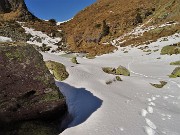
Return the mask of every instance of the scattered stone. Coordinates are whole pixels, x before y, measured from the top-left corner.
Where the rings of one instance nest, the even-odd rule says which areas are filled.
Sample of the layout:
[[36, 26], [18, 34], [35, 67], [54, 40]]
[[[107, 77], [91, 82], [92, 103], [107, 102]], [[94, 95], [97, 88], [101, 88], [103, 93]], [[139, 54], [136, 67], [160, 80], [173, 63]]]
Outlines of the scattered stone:
[[74, 58], [71, 58], [72, 63], [79, 64], [76, 57], [72, 57]]
[[171, 78], [175, 78], [180, 77], [180, 67], [176, 67], [171, 74], [171, 75], [168, 76]]
[[130, 76], [130, 74], [129, 70], [122, 66], [119, 66], [116, 70], [116, 75], [119, 75]]
[[121, 76], [116, 76], [116, 80], [118, 81], [122, 81], [123, 80], [119, 77]]
[[180, 65], [180, 61], [174, 61], [176, 62], [171, 62], [170, 65]]
[[156, 88], [162, 88], [168, 83], [164, 81], [160, 81], [160, 84], [155, 84], [149, 83]]
[[107, 86], [108, 85], [113, 83], [113, 81], [109, 80], [110, 81], [106, 81]]
[[62, 81], [68, 78], [69, 74], [66, 70], [65, 66], [62, 64], [57, 62], [51, 61], [46, 61], [46, 63], [45, 61], [46, 65], [50, 71], [52, 71], [53, 74], [56, 80]]
[[126, 67], [120, 66], [116, 69], [117, 68], [107, 67], [103, 67], [102, 70], [106, 73], [110, 74], [119, 75], [130, 76], [130, 71], [129, 73], [128, 69], [124, 68]]
[[169, 55], [176, 54], [180, 54], [180, 43], [176, 43], [178, 44], [175, 44], [163, 47], [161, 51], [161, 55], [165, 55], [165, 54]]

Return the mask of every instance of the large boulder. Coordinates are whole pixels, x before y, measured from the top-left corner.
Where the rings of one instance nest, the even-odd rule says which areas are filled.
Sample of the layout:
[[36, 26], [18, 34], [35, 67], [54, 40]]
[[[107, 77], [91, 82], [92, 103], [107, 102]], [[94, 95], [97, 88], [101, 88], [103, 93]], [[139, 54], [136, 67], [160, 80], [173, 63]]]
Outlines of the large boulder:
[[8, 125], [14, 123], [18, 122], [36, 120], [40, 120], [49, 121], [58, 120], [64, 116], [67, 112], [67, 108], [66, 104], [65, 99], [56, 86], [53, 77], [50, 73], [44, 62], [41, 54], [37, 51], [32, 46], [25, 43], [0, 43], [0, 130], [1, 128], [0, 134], [4, 134]]

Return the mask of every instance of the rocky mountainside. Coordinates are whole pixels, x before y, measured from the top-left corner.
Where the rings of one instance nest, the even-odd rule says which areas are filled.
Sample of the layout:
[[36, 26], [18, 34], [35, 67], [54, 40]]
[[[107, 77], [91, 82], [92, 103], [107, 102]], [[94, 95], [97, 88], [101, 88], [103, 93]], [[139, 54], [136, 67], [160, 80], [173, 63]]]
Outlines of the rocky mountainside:
[[[107, 50], [107, 44], [112, 44], [109, 42], [131, 31], [139, 25], [143, 25], [147, 27], [150, 26], [154, 26], [164, 24], [168, 22], [170, 23], [180, 23], [180, 0], [125, 0], [127, 1], [121, 0], [98, 0], [97, 2], [81, 11], [71, 20], [64, 24], [60, 26], [66, 33], [67, 40], [70, 49], [76, 51], [80, 52], [81, 51], [98, 54], [100, 53], [100, 50], [105, 53], [100, 46], [105, 50]], [[142, 43], [148, 40], [155, 40], [163, 36], [171, 35], [180, 30], [179, 24], [178, 25], [165, 28], [156, 29], [153, 31], [146, 32], [142, 37], [138, 37], [138, 39], [132, 38], [131, 37], [131, 41], [125, 42], [121, 46], [129, 45], [133, 42]], [[101, 44], [106, 43], [106, 46]]]
[[24, 0], [1, 0], [0, 3], [0, 15], [1, 19], [6, 20], [15, 20], [24, 21], [37, 19], [33, 14], [29, 12], [25, 3]]

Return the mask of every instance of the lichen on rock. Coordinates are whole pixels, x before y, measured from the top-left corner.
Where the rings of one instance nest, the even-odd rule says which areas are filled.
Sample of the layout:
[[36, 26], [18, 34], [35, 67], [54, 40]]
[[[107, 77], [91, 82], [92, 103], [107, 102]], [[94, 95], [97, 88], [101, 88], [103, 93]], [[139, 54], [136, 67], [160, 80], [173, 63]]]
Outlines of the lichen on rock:
[[52, 71], [53, 74], [55, 78], [56, 79], [60, 81], [62, 81], [66, 79], [66, 77], [67, 79], [69, 75], [67, 71], [66, 70], [65, 66], [62, 64], [57, 62], [51, 61], [46, 61], [46, 65], [50, 71]]
[[55, 84], [54, 78], [46, 66], [42, 56], [39, 52], [35, 50], [32, 46], [25, 43], [15, 42], [17, 43], [0, 43], [0, 103], [0, 127], [1, 129], [0, 134], [6, 134], [8, 125], [11, 124], [14, 131], [20, 129], [14, 125], [17, 125], [12, 123], [21, 123], [22, 126], [27, 120], [29, 121], [34, 120], [38, 121], [43, 119], [45, 124], [48, 120], [52, 121], [56, 121], [67, 113], [67, 108], [64, 96], [60, 92], [58, 88]]
[[103, 67], [102, 70], [106, 73], [110, 74], [119, 75], [130, 76], [130, 73], [128, 69], [122, 66], [117, 67], [119, 68], [107, 67]]
[[171, 75], [168, 76], [171, 78], [175, 78], [180, 77], [180, 67], [176, 67], [171, 74]]

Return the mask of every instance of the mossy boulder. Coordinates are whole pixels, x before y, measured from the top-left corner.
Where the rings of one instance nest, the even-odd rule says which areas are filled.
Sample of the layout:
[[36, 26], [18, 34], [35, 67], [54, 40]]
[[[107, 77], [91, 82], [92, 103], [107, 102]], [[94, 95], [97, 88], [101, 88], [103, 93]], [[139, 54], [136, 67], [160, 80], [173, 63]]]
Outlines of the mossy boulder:
[[171, 62], [170, 65], [180, 65], [180, 61], [174, 61], [176, 62]]
[[53, 74], [56, 80], [62, 81], [66, 79], [66, 77], [67, 79], [69, 75], [67, 71], [66, 70], [65, 66], [62, 64], [57, 62], [51, 61], [46, 61], [46, 63], [45, 61], [46, 65], [50, 71], [52, 71]]
[[161, 51], [161, 55], [165, 55], [165, 54], [169, 55], [176, 54], [180, 54], [180, 43], [176, 44], [175, 44], [163, 47]]
[[105, 73], [112, 74], [116, 74], [116, 69], [111, 67], [103, 67], [102, 69]]
[[119, 66], [117, 69], [112, 67], [103, 67], [102, 70], [106, 73], [110, 74], [119, 75], [130, 76], [130, 73], [128, 69], [122, 66]]
[[71, 62], [75, 64], [79, 64], [76, 57], [72, 57], [71, 60]]
[[116, 75], [119, 75], [130, 76], [130, 73], [128, 69], [122, 66], [119, 66], [116, 70]]
[[122, 81], [121, 77], [120, 76], [116, 76], [116, 80], [118, 81]]
[[[53, 77], [46, 66], [42, 56], [39, 52], [35, 50], [32, 46], [25, 43], [16, 43], [0, 43], [0, 103], [0, 134], [5, 134], [10, 131], [8, 129], [10, 123], [12, 130], [11, 135], [15, 131], [20, 130], [18, 124], [22, 125], [28, 121], [36, 120], [37, 121], [44, 120], [43, 124], [44, 123], [49, 123], [49, 121], [55, 122], [64, 116], [67, 112], [67, 108], [64, 96], [60, 92], [56, 85]], [[24, 130], [24, 133], [17, 135], [22, 135], [26, 134]]]
[[175, 78], [180, 77], [180, 67], [176, 67], [171, 74], [171, 75], [168, 76], [171, 78]]
[[160, 84], [157, 84], [149, 83], [156, 88], [162, 88], [168, 83], [164, 81], [160, 81]]

